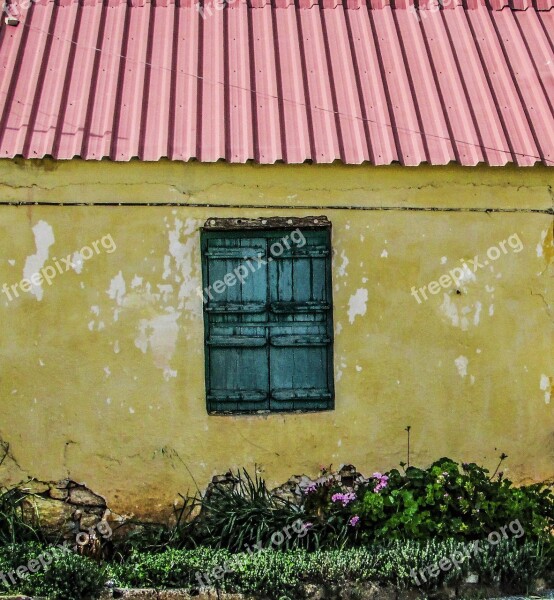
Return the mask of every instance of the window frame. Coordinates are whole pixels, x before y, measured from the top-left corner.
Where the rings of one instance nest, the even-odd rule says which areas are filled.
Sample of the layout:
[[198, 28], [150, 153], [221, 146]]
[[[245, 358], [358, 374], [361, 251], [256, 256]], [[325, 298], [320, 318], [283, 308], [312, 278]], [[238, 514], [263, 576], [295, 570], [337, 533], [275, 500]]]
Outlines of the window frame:
[[[332, 274], [332, 227], [326, 217], [313, 217], [293, 218], [274, 217], [254, 219], [235, 218], [231, 219], [214, 218], [208, 219], [200, 231], [201, 241], [202, 293], [209, 284], [207, 247], [210, 239], [224, 238], [229, 239], [236, 238], [245, 239], [259, 237], [270, 240], [273, 236], [278, 239], [299, 229], [303, 232], [315, 230], [325, 233], [325, 245], [328, 252], [324, 263], [325, 275], [325, 296], [329, 304], [324, 321], [327, 338], [325, 344], [326, 376], [325, 387], [327, 398], [319, 400], [319, 405], [312, 408], [308, 405], [301, 408], [271, 408], [271, 367], [268, 366], [268, 399], [269, 407], [265, 409], [235, 409], [223, 410], [212, 405], [218, 402], [210, 399], [211, 379], [210, 366], [211, 354], [208, 342], [211, 328], [210, 313], [206, 308], [208, 303], [204, 302], [204, 292], [202, 296], [204, 333], [205, 392], [207, 413], [211, 415], [228, 415], [232, 416], [260, 414], [267, 415], [275, 414], [325, 412], [335, 410], [334, 355], [333, 295]], [[318, 400], [306, 397], [304, 400], [308, 403], [312, 401], [316, 404]], [[266, 297], [266, 307], [264, 311], [269, 312], [269, 298]], [[268, 264], [267, 275], [268, 294], [270, 289]], [[272, 359], [267, 359], [270, 366]], [[271, 356], [270, 348], [267, 357]]]

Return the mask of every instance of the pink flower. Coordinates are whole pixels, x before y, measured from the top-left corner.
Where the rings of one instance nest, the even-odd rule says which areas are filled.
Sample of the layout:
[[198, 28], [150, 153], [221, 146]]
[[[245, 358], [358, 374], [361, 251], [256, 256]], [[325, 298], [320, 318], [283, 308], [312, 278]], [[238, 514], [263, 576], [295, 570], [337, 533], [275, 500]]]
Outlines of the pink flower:
[[387, 487], [389, 479], [389, 477], [378, 472], [377, 472], [373, 474], [373, 478], [378, 480], [378, 482], [374, 489], [374, 492], [377, 493], [381, 491], [383, 489]]
[[352, 492], [349, 492], [345, 494], [341, 493], [335, 493], [331, 498], [331, 499], [333, 503], [342, 502], [343, 506], [347, 506], [352, 501], [356, 500], [356, 494]]
[[356, 515], [350, 519], [349, 524], [350, 525], [354, 527], [357, 525], [360, 520], [360, 517]]

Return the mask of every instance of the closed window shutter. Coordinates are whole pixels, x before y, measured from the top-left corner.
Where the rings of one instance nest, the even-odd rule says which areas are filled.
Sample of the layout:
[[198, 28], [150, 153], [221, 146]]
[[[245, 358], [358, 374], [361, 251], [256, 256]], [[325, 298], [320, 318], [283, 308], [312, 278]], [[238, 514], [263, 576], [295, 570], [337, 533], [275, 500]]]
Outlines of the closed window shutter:
[[304, 231], [306, 243], [302, 246], [292, 245], [269, 264], [270, 292], [270, 408], [275, 411], [294, 410], [320, 410], [332, 408], [333, 400], [332, 354], [332, 329], [329, 236], [329, 230]]
[[[206, 381], [208, 410], [214, 412], [238, 412], [312, 410], [333, 409], [334, 392], [333, 383], [330, 229], [303, 230], [305, 245], [289, 242], [287, 247], [281, 243], [287, 231], [232, 231], [204, 232], [202, 239], [204, 289], [210, 287], [209, 295], [205, 290], [205, 305]], [[225, 276], [247, 266], [248, 272], [243, 283], [225, 284]], [[271, 250], [274, 243], [278, 245], [276, 253]]]
[[[235, 232], [224, 237], [207, 237], [204, 241], [204, 287], [211, 286], [210, 295], [205, 292], [205, 306], [207, 397], [209, 410], [227, 412], [269, 410], [269, 386], [268, 343], [265, 324], [267, 320], [267, 268], [264, 264], [257, 268], [258, 256], [265, 260], [267, 239], [252, 237], [245, 240]], [[231, 286], [224, 283], [225, 275], [233, 274], [238, 267], [247, 264], [245, 258], [250, 259], [255, 271], [250, 270], [243, 284], [239, 280]], [[218, 281], [222, 283], [223, 290], [219, 293], [213, 290]]]

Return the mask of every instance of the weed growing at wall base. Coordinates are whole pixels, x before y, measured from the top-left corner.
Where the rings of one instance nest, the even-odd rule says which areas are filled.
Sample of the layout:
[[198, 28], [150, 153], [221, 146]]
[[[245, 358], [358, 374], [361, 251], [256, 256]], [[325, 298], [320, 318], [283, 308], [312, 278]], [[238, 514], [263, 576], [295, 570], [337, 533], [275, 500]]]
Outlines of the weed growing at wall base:
[[86, 245], [79, 250], [59, 260], [54, 257], [52, 260], [54, 264], [43, 266], [40, 270], [10, 286], [4, 282], [1, 291], [10, 302], [15, 298], [19, 298], [19, 291], [29, 293], [35, 288], [40, 286], [45, 282], [51, 285], [54, 278], [72, 269], [79, 270], [82, 268], [83, 262], [93, 257], [94, 252], [98, 255], [101, 251], [100, 246], [109, 254], [115, 251], [117, 247], [111, 235], [109, 234], [104, 236], [99, 240], [94, 241], [90, 246]]

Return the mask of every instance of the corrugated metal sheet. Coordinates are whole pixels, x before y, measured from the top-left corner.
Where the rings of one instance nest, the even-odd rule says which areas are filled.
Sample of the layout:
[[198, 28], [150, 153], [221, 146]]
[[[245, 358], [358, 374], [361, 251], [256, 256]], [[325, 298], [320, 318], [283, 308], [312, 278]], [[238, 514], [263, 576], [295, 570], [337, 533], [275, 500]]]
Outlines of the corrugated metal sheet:
[[31, 7], [12, 4], [9, 10], [21, 20], [18, 26], [0, 25], [0, 157], [41, 157], [128, 160], [134, 157], [151, 161], [159, 159], [273, 163], [330, 162], [419, 165], [447, 163], [505, 165], [554, 164], [554, 0], [463, 0], [420, 0], [417, 11], [410, 0], [370, 0], [278, 0], [203, 0], [159, 1], [84, 0], [26, 0]]

